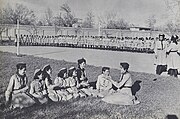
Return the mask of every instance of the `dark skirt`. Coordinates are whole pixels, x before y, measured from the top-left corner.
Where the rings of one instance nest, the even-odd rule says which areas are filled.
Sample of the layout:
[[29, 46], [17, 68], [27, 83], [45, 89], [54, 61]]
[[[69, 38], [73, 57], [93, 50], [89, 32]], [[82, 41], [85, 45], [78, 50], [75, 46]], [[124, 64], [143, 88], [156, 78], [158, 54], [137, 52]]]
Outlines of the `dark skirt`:
[[156, 74], [160, 75], [162, 72], [166, 72], [167, 70], [167, 65], [157, 65], [156, 70]]
[[168, 71], [168, 74], [171, 76], [177, 77], [178, 73], [178, 70], [176, 69], [171, 69], [171, 67]]

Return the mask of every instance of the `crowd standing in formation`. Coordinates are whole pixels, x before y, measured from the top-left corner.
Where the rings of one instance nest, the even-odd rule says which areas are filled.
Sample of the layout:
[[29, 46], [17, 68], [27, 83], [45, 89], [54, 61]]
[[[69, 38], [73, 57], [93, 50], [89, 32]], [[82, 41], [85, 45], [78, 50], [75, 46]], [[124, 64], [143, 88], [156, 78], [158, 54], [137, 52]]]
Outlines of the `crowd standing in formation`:
[[95, 36], [84, 36], [66, 35], [48, 36], [30, 35], [21, 35], [20, 38], [20, 45], [31, 46], [52, 46], [61, 47], [86, 48], [97, 49], [112, 50], [123, 51], [140, 52], [153, 53], [155, 39], [151, 37], [113, 37]]
[[171, 76], [178, 77], [178, 75], [180, 72], [180, 40], [178, 36], [177, 35], [173, 35], [170, 39], [171, 40], [167, 39], [169, 40], [166, 39], [164, 34], [160, 34], [158, 39], [157, 40], [155, 44], [155, 50], [154, 48], [155, 55], [156, 61], [155, 59], [156, 69], [156, 74], [160, 75], [161, 73], [166, 72], [167, 72], [167, 74]]
[[[78, 98], [90, 96], [99, 97], [104, 101], [108, 103], [114, 104], [125, 105], [133, 105], [141, 103], [132, 95], [131, 89], [132, 85], [132, 81], [130, 73], [128, 72], [129, 64], [125, 62], [120, 64], [120, 70], [121, 76], [118, 82], [114, 81], [110, 75], [110, 67], [102, 67], [102, 74], [99, 75], [96, 84], [96, 89], [90, 84], [89, 80], [86, 75], [85, 64], [86, 66], [86, 60], [83, 58], [78, 60], [78, 68], [70, 67], [69, 69], [65, 68], [60, 69], [59, 73], [58, 73], [56, 78], [52, 81], [52, 69], [50, 65], [46, 65], [41, 69], [35, 69], [34, 76], [32, 82], [30, 82], [30, 86], [28, 86], [28, 82], [26, 74], [26, 63], [19, 63], [16, 65], [17, 71], [10, 79], [9, 84], [5, 93], [6, 100], [6, 104], [10, 106], [11, 109], [28, 107], [37, 104], [45, 104], [50, 101], [57, 102], [62, 101], [66, 101], [74, 98]], [[117, 90], [113, 89], [113, 84], [117, 89]]]

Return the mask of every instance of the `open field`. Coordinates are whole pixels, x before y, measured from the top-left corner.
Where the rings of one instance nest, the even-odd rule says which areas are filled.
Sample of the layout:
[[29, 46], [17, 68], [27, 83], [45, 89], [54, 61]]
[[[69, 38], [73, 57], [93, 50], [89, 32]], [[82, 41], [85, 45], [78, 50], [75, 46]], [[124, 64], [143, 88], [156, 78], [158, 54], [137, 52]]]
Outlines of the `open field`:
[[[31, 118], [38, 119], [40, 118], [45, 119], [54, 118], [58, 118], [62, 119], [63, 118], [72, 119], [76, 118], [81, 119], [116, 119], [120, 118], [125, 119], [155, 119], [160, 118], [164, 119], [165, 117], [169, 118], [175, 117], [180, 118], [180, 80], [170, 77], [157, 76], [157, 75], [145, 73], [131, 72], [134, 84], [133, 87], [133, 93], [135, 93], [139, 101], [141, 101], [140, 105], [130, 106], [124, 106], [108, 104], [104, 102], [102, 102], [100, 98], [90, 97], [86, 98], [74, 99], [66, 102], [52, 103], [45, 105], [38, 106], [38, 105], [24, 109], [20, 110], [9, 110], [3, 107], [2, 103], [4, 103], [4, 91], [5, 91], [9, 81], [9, 79], [14, 72], [15, 74], [15, 65], [19, 62], [27, 62], [27, 75], [30, 82], [32, 79], [33, 73], [36, 68], [42, 68], [45, 64], [49, 63], [53, 69], [53, 73], [52, 77], [55, 78], [60, 68], [65, 67], [76, 66], [77, 64], [72, 62], [68, 62], [63, 60], [57, 60], [31, 56], [33, 55], [23, 55], [22, 57], [18, 57], [12, 53], [0, 52], [0, 105], [1, 103], [0, 112], [0, 118], [18, 118], [22, 119], [27, 118], [27, 119]], [[101, 67], [97, 66], [87, 65], [86, 70], [87, 68], [87, 74], [90, 82], [93, 82], [97, 80], [97, 76], [101, 73]], [[113, 79], [118, 80], [119, 74], [117, 69], [112, 69], [111, 72]], [[89, 65], [89, 59], [88, 62]]]
[[[137, 53], [112, 51], [102, 50], [86, 49], [74, 48], [54, 47], [31, 46], [24, 47], [22, 46], [23, 47], [20, 47], [20, 53], [23, 54], [36, 56], [41, 57], [54, 59], [59, 60], [63, 60], [71, 62], [76, 62], [77, 60], [78, 59], [83, 57], [87, 59], [88, 64], [98, 66], [109, 66], [113, 68], [119, 68], [119, 62], [127, 61], [130, 65], [130, 69], [131, 71], [142, 72], [151, 73], [155, 73], [154, 60], [154, 56], [153, 54]], [[0, 51], [3, 51], [16, 53], [16, 47], [12, 46], [0, 46]]]

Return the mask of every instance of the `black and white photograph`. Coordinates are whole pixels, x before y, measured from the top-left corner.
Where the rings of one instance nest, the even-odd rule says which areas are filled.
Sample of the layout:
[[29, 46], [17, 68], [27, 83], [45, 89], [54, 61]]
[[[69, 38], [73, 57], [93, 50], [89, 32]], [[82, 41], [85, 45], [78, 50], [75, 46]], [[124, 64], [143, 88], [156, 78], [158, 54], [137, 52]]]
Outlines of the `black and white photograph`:
[[180, 119], [180, 0], [0, 0], [0, 118], [3, 119]]

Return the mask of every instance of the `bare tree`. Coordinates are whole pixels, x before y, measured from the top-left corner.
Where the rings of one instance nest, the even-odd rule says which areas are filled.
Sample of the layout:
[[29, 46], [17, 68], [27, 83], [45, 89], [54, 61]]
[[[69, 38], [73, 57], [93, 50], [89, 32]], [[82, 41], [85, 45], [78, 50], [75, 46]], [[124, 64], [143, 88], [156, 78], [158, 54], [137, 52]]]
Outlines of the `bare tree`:
[[54, 23], [57, 27], [58, 26], [64, 27], [65, 26], [65, 22], [61, 14], [60, 12], [60, 14], [54, 17]]
[[86, 17], [83, 23], [82, 22], [82, 27], [85, 28], [93, 28], [94, 24], [94, 16], [92, 12], [88, 12]]
[[6, 29], [6, 24], [4, 24], [5, 22], [4, 15], [2, 9], [0, 9], [0, 37], [2, 41], [2, 34]]
[[129, 22], [127, 22], [123, 19], [122, 18], [118, 18], [117, 14], [112, 12], [109, 12], [107, 13], [103, 16], [99, 17], [99, 21], [102, 26], [103, 23], [104, 27], [102, 28], [113, 29], [127, 29], [128, 25], [129, 27], [128, 23]]
[[71, 11], [71, 9], [67, 3], [63, 4], [60, 8], [61, 10], [67, 12], [65, 13], [70, 13]]
[[153, 16], [149, 16], [149, 18], [144, 22], [148, 24], [148, 26], [152, 29], [150, 30], [154, 30], [156, 22], [156, 20], [155, 15], [151, 15]]
[[102, 16], [98, 17], [100, 25], [102, 26], [100, 27], [107, 28], [112, 28], [114, 24], [114, 21], [116, 21], [116, 18], [117, 14], [112, 12], [107, 12]]
[[20, 24], [25, 25], [29, 25], [34, 23], [35, 21], [35, 15], [33, 11], [29, 9], [25, 6], [21, 4], [16, 4], [14, 9], [11, 9], [13, 8], [9, 5], [7, 5], [7, 7], [3, 9], [4, 19], [6, 19], [5, 23], [8, 24], [17, 24], [17, 19], [19, 19]]
[[66, 4], [64, 4], [60, 7], [62, 12], [64, 12], [63, 16], [64, 24], [65, 27], [72, 27], [73, 24], [78, 22], [78, 19], [76, 18], [75, 17], [71, 12], [71, 10], [68, 4], [64, 3]]
[[41, 20], [37, 21], [37, 24], [35, 25], [39, 26], [43, 26], [44, 25], [42, 21], [43, 20]]
[[130, 26], [127, 21], [122, 18], [120, 19], [116, 22], [116, 28], [119, 29], [126, 29]]
[[178, 29], [177, 24], [176, 24], [171, 21], [168, 22], [164, 25], [164, 29], [163, 29], [167, 35], [171, 36], [177, 34], [178, 33]]
[[45, 11], [45, 25], [50, 26], [54, 25], [53, 24], [53, 13], [51, 9], [50, 8], [46, 8], [48, 9]]

